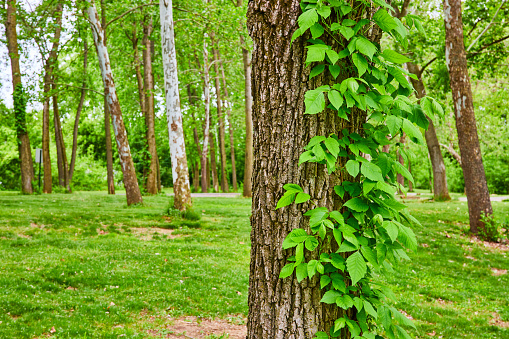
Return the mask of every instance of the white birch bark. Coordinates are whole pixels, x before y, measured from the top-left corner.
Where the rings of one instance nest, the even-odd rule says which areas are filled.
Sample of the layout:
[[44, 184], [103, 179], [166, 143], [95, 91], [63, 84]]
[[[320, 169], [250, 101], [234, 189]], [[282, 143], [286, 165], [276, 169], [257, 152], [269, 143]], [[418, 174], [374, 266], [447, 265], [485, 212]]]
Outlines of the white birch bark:
[[171, 156], [175, 207], [182, 211], [192, 204], [190, 190], [189, 177], [184, 136], [179, 94], [177, 64], [174, 35], [174, 28], [172, 6], [172, 0], [160, 0], [160, 13], [161, 35], [164, 77], [166, 100], [166, 112], [168, 124], [170, 154]]
[[[204, 71], [204, 94], [205, 116], [205, 120], [204, 137], [202, 151], [202, 163], [207, 163], [207, 158], [209, 141], [210, 119], [210, 104], [209, 71], [208, 52], [208, 48], [206, 40], [208, 36], [205, 32], [204, 39], [203, 47]], [[206, 192], [207, 183], [206, 182], [207, 174], [207, 170], [206, 166], [202, 166], [202, 191]]]
[[116, 91], [108, 53], [105, 43], [105, 33], [101, 25], [97, 10], [91, 0], [87, 0], [89, 4], [87, 11], [92, 30], [102, 76], [108, 108], [112, 119], [114, 132], [119, 154], [121, 167], [123, 172], [124, 184], [126, 191], [127, 205], [142, 203], [142, 196], [139, 188], [125, 128]]

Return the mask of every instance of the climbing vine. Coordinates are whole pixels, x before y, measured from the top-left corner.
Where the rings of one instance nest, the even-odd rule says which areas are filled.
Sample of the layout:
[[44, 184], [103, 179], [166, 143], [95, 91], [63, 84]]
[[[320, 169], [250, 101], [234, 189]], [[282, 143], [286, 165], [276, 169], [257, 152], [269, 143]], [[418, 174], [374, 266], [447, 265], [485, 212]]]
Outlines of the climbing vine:
[[17, 132], [17, 136], [22, 135], [27, 133], [26, 120], [26, 107], [27, 99], [26, 94], [21, 83], [16, 85], [13, 92], [13, 96], [15, 117], [15, 125]]
[[[325, 165], [329, 175], [337, 171], [346, 171], [342, 177], [352, 178], [334, 187], [335, 193], [345, 202], [338, 211], [318, 206], [303, 214], [309, 218], [309, 231], [294, 228], [282, 243], [283, 249], [295, 248], [295, 255], [290, 257], [280, 273], [280, 278], [286, 278], [295, 273], [298, 282], [319, 275], [320, 286], [323, 291], [322, 303], [333, 304], [344, 311], [331, 328], [329, 333], [317, 332], [314, 339], [336, 338], [347, 329], [352, 338], [411, 338], [402, 326], [414, 327], [412, 322], [386, 301], [395, 297], [388, 287], [369, 281], [373, 273], [390, 274], [401, 259], [409, 259], [405, 248], [415, 251], [417, 244], [416, 236], [408, 224], [420, 224], [395, 197], [397, 186], [396, 175], [400, 174], [412, 182], [412, 174], [389, 154], [380, 149], [400, 133], [405, 133], [415, 143], [424, 143], [421, 130], [429, 127], [426, 116], [443, 115], [442, 107], [433, 99], [425, 96], [418, 105], [415, 99], [409, 98], [414, 90], [407, 77], [416, 78], [400, 66], [412, 60], [394, 50], [386, 49], [366, 38], [368, 33], [377, 26], [403, 48], [407, 48], [408, 29], [423, 30], [418, 17], [408, 14], [402, 21], [391, 15], [392, 8], [382, 0], [302, 0], [301, 7], [303, 12], [298, 19], [299, 28], [293, 33], [292, 41], [309, 31], [312, 38], [308, 40], [306, 64], [313, 66], [310, 72], [310, 79], [327, 71], [337, 82], [331, 86], [325, 85], [307, 91], [305, 95], [305, 114], [319, 114], [327, 108], [336, 111], [339, 117], [349, 120], [354, 110], [368, 115], [361, 134], [344, 129], [336, 134], [312, 137], [300, 157], [299, 164], [313, 162]], [[314, 201], [299, 185], [289, 183], [284, 186], [286, 192], [279, 201], [276, 208]], [[344, 48], [338, 52], [319, 38], [326, 34]], [[338, 75], [351, 64], [354, 76], [338, 80]], [[306, 254], [316, 259], [306, 261]]]

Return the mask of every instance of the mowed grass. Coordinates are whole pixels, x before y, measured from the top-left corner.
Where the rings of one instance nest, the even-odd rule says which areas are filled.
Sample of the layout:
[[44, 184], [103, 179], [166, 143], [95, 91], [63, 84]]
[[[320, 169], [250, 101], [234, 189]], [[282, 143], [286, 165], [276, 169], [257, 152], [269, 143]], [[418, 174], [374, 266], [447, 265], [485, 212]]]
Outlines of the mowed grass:
[[[247, 314], [247, 295], [249, 268], [250, 201], [242, 198], [194, 198], [195, 210], [203, 215], [201, 221], [175, 223], [164, 216], [170, 198], [164, 196], [144, 197], [144, 206], [126, 207], [125, 196], [109, 196], [103, 192], [85, 192], [32, 196], [0, 192], [0, 338], [32, 338], [47, 335], [57, 338], [146, 338], [168, 333], [166, 326], [170, 319], [185, 315], [226, 318], [239, 323]], [[509, 274], [494, 275], [493, 269], [509, 269], [509, 252], [484, 246], [464, 235], [468, 223], [467, 202], [428, 203], [410, 200], [409, 207], [424, 227], [414, 227], [420, 244], [416, 253], [409, 254], [413, 261], [403, 263], [400, 269], [388, 280], [400, 301], [395, 306], [413, 318], [419, 331], [408, 330], [414, 338], [509, 338], [509, 301]], [[496, 215], [509, 214], [509, 203], [493, 203]], [[165, 229], [177, 227], [171, 234]]]

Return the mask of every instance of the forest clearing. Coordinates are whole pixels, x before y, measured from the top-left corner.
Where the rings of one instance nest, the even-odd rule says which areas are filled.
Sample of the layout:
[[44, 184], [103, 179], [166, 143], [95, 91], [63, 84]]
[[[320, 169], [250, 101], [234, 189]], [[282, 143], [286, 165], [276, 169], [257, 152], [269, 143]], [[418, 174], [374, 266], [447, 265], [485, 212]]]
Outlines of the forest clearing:
[[6, 0], [0, 3], [0, 326], [0, 338], [340, 339], [509, 338], [509, 70], [509, 0], [156, 0]]

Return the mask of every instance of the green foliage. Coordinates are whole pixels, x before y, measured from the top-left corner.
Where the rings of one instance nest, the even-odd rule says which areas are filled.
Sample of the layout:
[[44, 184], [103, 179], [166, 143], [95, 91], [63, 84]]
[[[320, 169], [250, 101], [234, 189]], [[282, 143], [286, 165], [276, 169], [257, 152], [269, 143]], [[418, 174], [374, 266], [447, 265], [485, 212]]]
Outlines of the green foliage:
[[481, 239], [488, 241], [494, 242], [498, 242], [501, 236], [500, 229], [508, 229], [508, 224], [504, 222], [501, 222], [492, 215], [487, 215], [483, 212], [481, 216], [481, 220], [484, 224], [483, 228], [482, 226], [479, 230], [478, 236], [479, 235]]
[[[407, 47], [408, 28], [421, 26], [417, 16], [408, 17], [405, 25], [398, 19], [390, 15], [385, 8], [379, 8], [371, 22], [366, 19], [355, 20], [372, 4], [362, 1], [356, 9], [356, 16], [348, 16], [352, 9], [347, 2], [337, 1], [327, 4], [304, 0], [301, 4], [304, 13], [299, 17], [299, 28], [291, 39], [295, 39], [310, 29], [314, 40], [308, 40], [306, 64], [321, 63], [313, 68], [311, 78], [325, 71], [324, 63], [329, 68], [339, 62], [340, 67], [353, 67], [356, 72], [345, 79], [336, 78], [337, 83], [308, 90], [305, 96], [305, 114], [319, 114], [326, 109], [327, 99], [331, 104], [327, 108], [337, 112], [341, 118], [348, 120], [354, 109], [368, 112], [368, 122], [363, 124], [362, 135], [344, 130], [328, 136], [315, 136], [309, 142], [298, 163], [313, 162], [325, 165], [329, 174], [344, 170], [352, 179], [344, 181], [333, 189], [342, 199], [347, 200], [338, 211], [330, 211], [324, 207], [317, 207], [307, 212], [311, 234], [302, 229], [292, 230], [283, 243], [283, 249], [295, 248], [294, 261], [285, 265], [280, 274], [280, 278], [290, 277], [294, 271], [299, 282], [318, 273], [324, 293], [321, 302], [334, 305], [345, 310], [356, 307], [357, 315], [353, 320], [345, 317], [337, 319], [330, 333], [335, 338], [335, 332], [347, 327], [353, 338], [375, 338], [383, 324], [386, 333], [404, 338], [409, 336], [398, 324], [413, 327], [412, 323], [395, 309], [388, 309], [384, 302], [385, 294], [368, 281], [373, 273], [393, 273], [392, 266], [408, 257], [404, 249], [417, 250], [417, 241], [412, 229], [403, 223], [419, 223], [407, 211], [405, 206], [394, 199], [396, 177], [399, 173], [410, 181], [414, 181], [410, 172], [390, 155], [381, 152], [381, 147], [387, 143], [387, 136], [394, 137], [403, 132], [414, 142], [424, 144], [421, 128], [427, 128], [428, 123], [423, 111], [432, 116], [443, 116], [443, 110], [435, 100], [428, 98], [422, 100], [422, 108], [408, 98], [412, 88], [406, 77], [416, 78], [398, 65], [411, 60], [396, 51], [380, 48], [364, 36], [367, 24], [376, 24], [402, 46]], [[283, 187], [287, 191], [278, 202], [277, 209], [296, 203], [315, 200], [296, 184], [288, 184]], [[317, 37], [327, 33], [346, 48], [340, 54]], [[317, 251], [319, 259], [306, 262], [306, 249], [310, 252]], [[329, 338], [325, 332], [318, 332], [315, 338]], [[374, 1], [377, 5], [391, 9], [384, 1]], [[387, 315], [382, 322], [377, 315], [385, 310]], [[334, 253], [329, 253], [332, 242], [339, 249]], [[306, 199], [298, 199], [299, 194], [306, 194]]]

